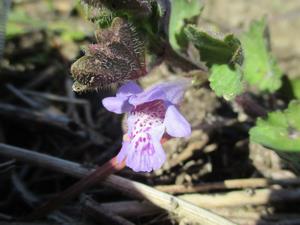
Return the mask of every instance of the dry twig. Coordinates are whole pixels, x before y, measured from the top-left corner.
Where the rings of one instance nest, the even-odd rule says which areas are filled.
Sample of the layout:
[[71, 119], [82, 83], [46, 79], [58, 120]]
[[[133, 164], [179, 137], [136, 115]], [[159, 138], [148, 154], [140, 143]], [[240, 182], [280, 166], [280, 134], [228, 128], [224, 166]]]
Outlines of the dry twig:
[[[180, 217], [186, 217], [191, 221], [197, 222], [204, 225], [233, 225], [234, 223], [224, 218], [202, 208], [196, 206], [188, 202], [171, 195], [159, 191], [144, 184], [126, 179], [115, 175], [110, 175], [107, 179], [101, 182], [104, 185], [115, 189], [122, 192], [126, 195], [141, 199], [145, 199], [157, 206], [166, 210]], [[0, 144], [0, 154], [5, 156], [10, 157], [33, 164], [38, 166], [70, 175], [76, 177], [85, 177], [90, 171], [79, 164], [51, 156], [12, 146], [4, 144]]]
[[97, 204], [100, 206], [118, 215], [126, 217], [136, 217], [137, 214], [141, 217], [155, 214], [162, 211], [161, 210], [161, 209], [147, 202], [133, 201], [121, 201], [119, 202], [114, 202]]
[[26, 219], [34, 219], [42, 217], [57, 209], [69, 200], [81, 193], [101, 180], [105, 179], [109, 175], [124, 168], [125, 164], [121, 163], [119, 164], [115, 158], [113, 158], [101, 166], [96, 168], [95, 170], [89, 171], [87, 175], [82, 179], [78, 181], [73, 185], [68, 188], [51, 199], [43, 205], [33, 211]]
[[89, 198], [83, 200], [83, 211], [90, 215], [96, 220], [100, 222], [103, 222], [103, 218], [109, 222], [110, 224], [119, 225], [135, 225], [132, 222], [125, 219], [117, 214], [98, 204], [93, 200]]
[[296, 179], [280, 179], [274, 180], [276, 179], [255, 178], [252, 178], [248, 179], [238, 179], [226, 180], [222, 182], [218, 182], [206, 183], [194, 185], [161, 185], [154, 187], [157, 189], [164, 192], [175, 194], [189, 193], [198, 192], [204, 192], [216, 190], [238, 189], [251, 188], [257, 188], [268, 187], [272, 185], [290, 186], [293, 185], [300, 185], [300, 178]]
[[180, 198], [185, 200], [194, 204], [203, 206], [206, 208], [214, 208], [231, 207], [235, 207], [249, 205], [265, 205], [275, 203], [300, 202], [300, 188], [295, 189], [278, 189], [280, 190], [272, 189], [261, 189], [249, 191], [234, 191], [223, 194], [188, 194], [179, 196]]

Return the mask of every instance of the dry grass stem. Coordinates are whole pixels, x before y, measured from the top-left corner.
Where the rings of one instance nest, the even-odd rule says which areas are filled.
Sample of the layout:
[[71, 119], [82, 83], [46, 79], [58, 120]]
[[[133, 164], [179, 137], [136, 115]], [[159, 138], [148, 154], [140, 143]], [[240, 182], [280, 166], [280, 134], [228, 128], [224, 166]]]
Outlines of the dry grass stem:
[[[101, 183], [114, 189], [120, 191], [129, 196], [141, 199], [145, 199], [155, 205], [166, 210], [179, 217], [186, 217], [191, 221], [206, 225], [233, 225], [234, 223], [205, 209], [199, 207], [177, 197], [164, 193], [144, 184], [126, 179], [115, 175], [111, 175]], [[9, 157], [42, 167], [48, 169], [67, 174], [76, 177], [85, 177], [90, 171], [79, 164], [44, 154], [4, 144], [0, 144], [0, 154]]]

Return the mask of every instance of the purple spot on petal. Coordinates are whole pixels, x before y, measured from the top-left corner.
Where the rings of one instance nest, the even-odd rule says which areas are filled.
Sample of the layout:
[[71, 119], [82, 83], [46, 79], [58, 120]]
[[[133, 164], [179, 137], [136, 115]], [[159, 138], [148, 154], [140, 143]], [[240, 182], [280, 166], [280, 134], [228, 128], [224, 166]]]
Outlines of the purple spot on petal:
[[135, 149], [138, 147], [139, 143], [137, 142], [135, 142]]

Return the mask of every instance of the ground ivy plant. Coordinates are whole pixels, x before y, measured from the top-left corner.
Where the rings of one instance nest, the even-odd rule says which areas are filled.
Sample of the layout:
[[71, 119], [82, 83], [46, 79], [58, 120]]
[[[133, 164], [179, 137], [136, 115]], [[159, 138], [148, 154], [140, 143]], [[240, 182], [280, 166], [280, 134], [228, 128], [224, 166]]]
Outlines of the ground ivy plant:
[[[211, 34], [197, 25], [197, 19], [205, 8], [201, 0], [182, 0], [178, 1], [162, 0], [84, 0], [87, 16], [97, 27], [95, 34], [95, 43], [86, 47], [85, 54], [73, 64], [71, 70], [74, 80], [73, 90], [79, 92], [111, 85], [115, 83], [122, 84], [115, 97], [111, 97], [103, 100], [103, 105], [111, 112], [128, 114], [128, 130], [125, 134], [122, 149], [118, 156], [118, 160], [125, 160], [127, 165], [136, 171], [149, 171], [160, 168], [166, 158], [160, 143], [166, 138], [179, 137], [187, 137], [190, 133], [190, 126], [188, 122], [179, 112], [180, 103], [185, 89], [192, 84], [191, 80], [197, 80], [196, 76], [189, 79], [179, 79], [174, 83], [162, 83], [144, 91], [134, 82], [147, 74], [152, 67], [164, 61], [179, 67], [184, 71], [199, 71], [208, 75], [207, 81], [216, 95], [228, 101], [233, 101], [247, 92], [257, 96], [265, 95], [275, 97], [282, 89], [282, 82], [283, 73], [270, 50], [270, 42], [268, 38], [267, 19], [263, 18], [252, 22], [248, 29], [238, 34]], [[258, 143], [273, 150], [286, 153], [295, 153], [300, 152], [300, 100], [292, 100], [284, 110], [270, 110], [266, 118], [258, 118], [250, 130], [250, 141]], [[292, 94], [290, 100], [299, 98], [300, 83], [298, 79], [289, 81]], [[189, 46], [193, 46], [198, 50], [200, 61], [196, 61], [187, 54]], [[299, 157], [294, 155], [288, 157]]]

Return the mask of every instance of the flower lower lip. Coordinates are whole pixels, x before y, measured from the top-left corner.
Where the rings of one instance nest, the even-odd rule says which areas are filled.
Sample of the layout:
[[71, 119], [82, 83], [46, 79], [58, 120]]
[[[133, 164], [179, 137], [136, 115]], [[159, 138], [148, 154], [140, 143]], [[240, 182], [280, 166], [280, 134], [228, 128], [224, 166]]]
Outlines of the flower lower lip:
[[[173, 84], [160, 84], [147, 91], [142, 92], [137, 85], [131, 82], [122, 86], [115, 97], [110, 97], [103, 100], [104, 106], [109, 110], [116, 113], [124, 112], [128, 114], [127, 121], [128, 130], [126, 135], [124, 135], [122, 148], [117, 157], [118, 161], [125, 160], [126, 164], [135, 171], [149, 172], [160, 168], [166, 159], [166, 156], [161, 144], [172, 137], [183, 137], [190, 134], [190, 125], [179, 112], [177, 106], [171, 103], [173, 99], [177, 104], [178, 99], [182, 99], [183, 91], [180, 91], [180, 83]], [[133, 105], [130, 104], [132, 97], [137, 104]]]

